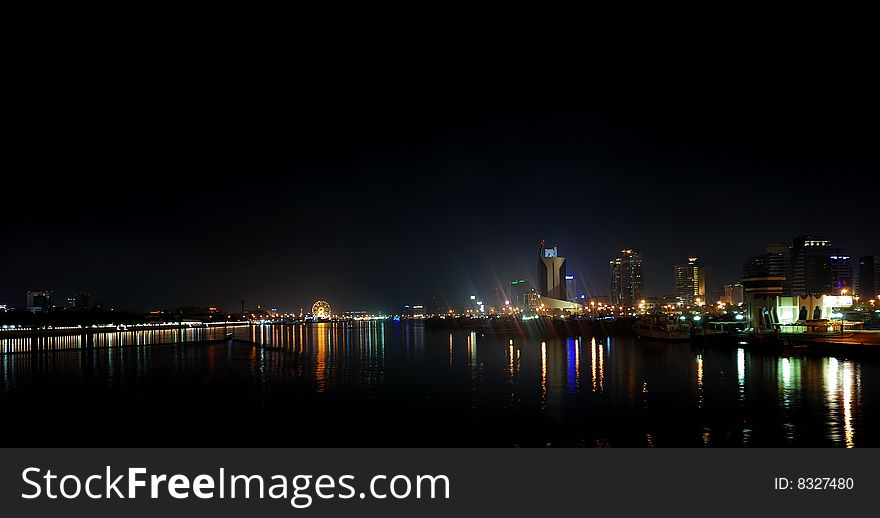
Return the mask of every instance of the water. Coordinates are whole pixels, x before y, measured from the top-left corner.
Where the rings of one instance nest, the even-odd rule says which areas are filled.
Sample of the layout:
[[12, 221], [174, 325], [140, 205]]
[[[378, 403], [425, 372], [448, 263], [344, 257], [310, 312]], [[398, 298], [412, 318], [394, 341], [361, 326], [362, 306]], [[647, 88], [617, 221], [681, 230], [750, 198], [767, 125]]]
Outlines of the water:
[[235, 337], [266, 345], [258, 348], [241, 343], [142, 345], [0, 356], [0, 403], [7, 445], [54, 446], [527, 446], [878, 446], [880, 425], [871, 410], [877, 403], [880, 363], [876, 359], [803, 355], [787, 357], [738, 349], [704, 349], [692, 345], [645, 342], [626, 336], [580, 336], [544, 339], [513, 334], [427, 329], [419, 322], [386, 322], [337, 325], [240, 327]]

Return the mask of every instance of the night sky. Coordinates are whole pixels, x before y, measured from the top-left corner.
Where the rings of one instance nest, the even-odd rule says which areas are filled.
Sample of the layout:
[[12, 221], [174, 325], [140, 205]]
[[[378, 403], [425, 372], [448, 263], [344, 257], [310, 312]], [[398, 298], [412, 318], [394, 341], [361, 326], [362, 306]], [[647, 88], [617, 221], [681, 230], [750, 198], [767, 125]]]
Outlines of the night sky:
[[235, 312], [239, 300], [296, 311], [321, 297], [340, 310], [394, 310], [407, 303], [430, 303], [433, 295], [459, 307], [471, 292], [491, 301], [491, 289], [517, 277], [536, 278], [538, 242], [555, 243], [588, 294], [608, 295], [608, 261], [622, 248], [636, 248], [643, 256], [648, 295], [673, 293], [673, 265], [695, 255], [712, 268], [713, 285], [739, 280], [742, 259], [800, 234], [819, 234], [854, 256], [880, 253], [877, 225], [878, 151], [878, 85], [867, 77], [817, 70], [805, 76], [721, 68], [710, 73], [647, 70], [618, 75], [583, 67], [497, 70], [472, 65], [460, 70], [454, 63], [430, 66], [285, 62], [283, 74], [235, 68], [148, 65], [125, 67], [69, 61], [28, 65], [15, 80], [5, 120], [1, 304], [23, 307], [27, 289], [54, 289], [58, 301], [79, 290], [120, 309], [217, 305]]

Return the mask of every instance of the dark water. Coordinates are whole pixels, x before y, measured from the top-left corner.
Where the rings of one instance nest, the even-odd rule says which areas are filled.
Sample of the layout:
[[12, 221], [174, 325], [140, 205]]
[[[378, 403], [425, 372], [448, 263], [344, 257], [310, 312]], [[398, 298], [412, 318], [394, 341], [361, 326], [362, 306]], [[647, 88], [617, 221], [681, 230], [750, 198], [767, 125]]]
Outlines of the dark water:
[[385, 322], [344, 325], [268, 326], [236, 329], [236, 336], [267, 345], [263, 349], [240, 343], [147, 345], [0, 356], [0, 408], [6, 445], [99, 446], [513, 446], [879, 446], [880, 428], [876, 415], [880, 365], [876, 359], [755, 353], [740, 349], [702, 349], [692, 345], [643, 342], [630, 337], [580, 336], [554, 339], [462, 331], [426, 330], [422, 324]]

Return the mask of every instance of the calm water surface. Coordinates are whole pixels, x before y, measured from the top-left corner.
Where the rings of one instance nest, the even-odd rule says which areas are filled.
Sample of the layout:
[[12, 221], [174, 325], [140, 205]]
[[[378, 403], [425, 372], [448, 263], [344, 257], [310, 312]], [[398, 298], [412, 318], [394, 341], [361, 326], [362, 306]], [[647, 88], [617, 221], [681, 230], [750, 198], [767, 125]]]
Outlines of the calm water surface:
[[246, 446], [827, 446], [843, 447], [879, 446], [880, 428], [872, 410], [877, 404], [880, 364], [876, 359], [804, 355], [787, 357], [735, 349], [703, 349], [692, 345], [645, 342], [626, 336], [525, 337], [513, 334], [425, 329], [421, 323], [389, 322], [236, 328], [236, 337], [265, 345], [260, 348], [241, 343], [143, 345], [0, 355], [0, 408], [5, 426], [0, 434], [9, 445]]

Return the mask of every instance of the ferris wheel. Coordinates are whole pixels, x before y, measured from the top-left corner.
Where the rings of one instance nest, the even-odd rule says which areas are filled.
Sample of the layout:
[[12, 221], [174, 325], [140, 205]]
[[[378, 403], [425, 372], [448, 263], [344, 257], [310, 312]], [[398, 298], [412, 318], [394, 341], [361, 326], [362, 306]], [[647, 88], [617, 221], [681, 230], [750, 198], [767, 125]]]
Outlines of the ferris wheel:
[[318, 300], [313, 304], [311, 312], [314, 318], [322, 319], [331, 317], [331, 307], [329, 303], [322, 300]]

